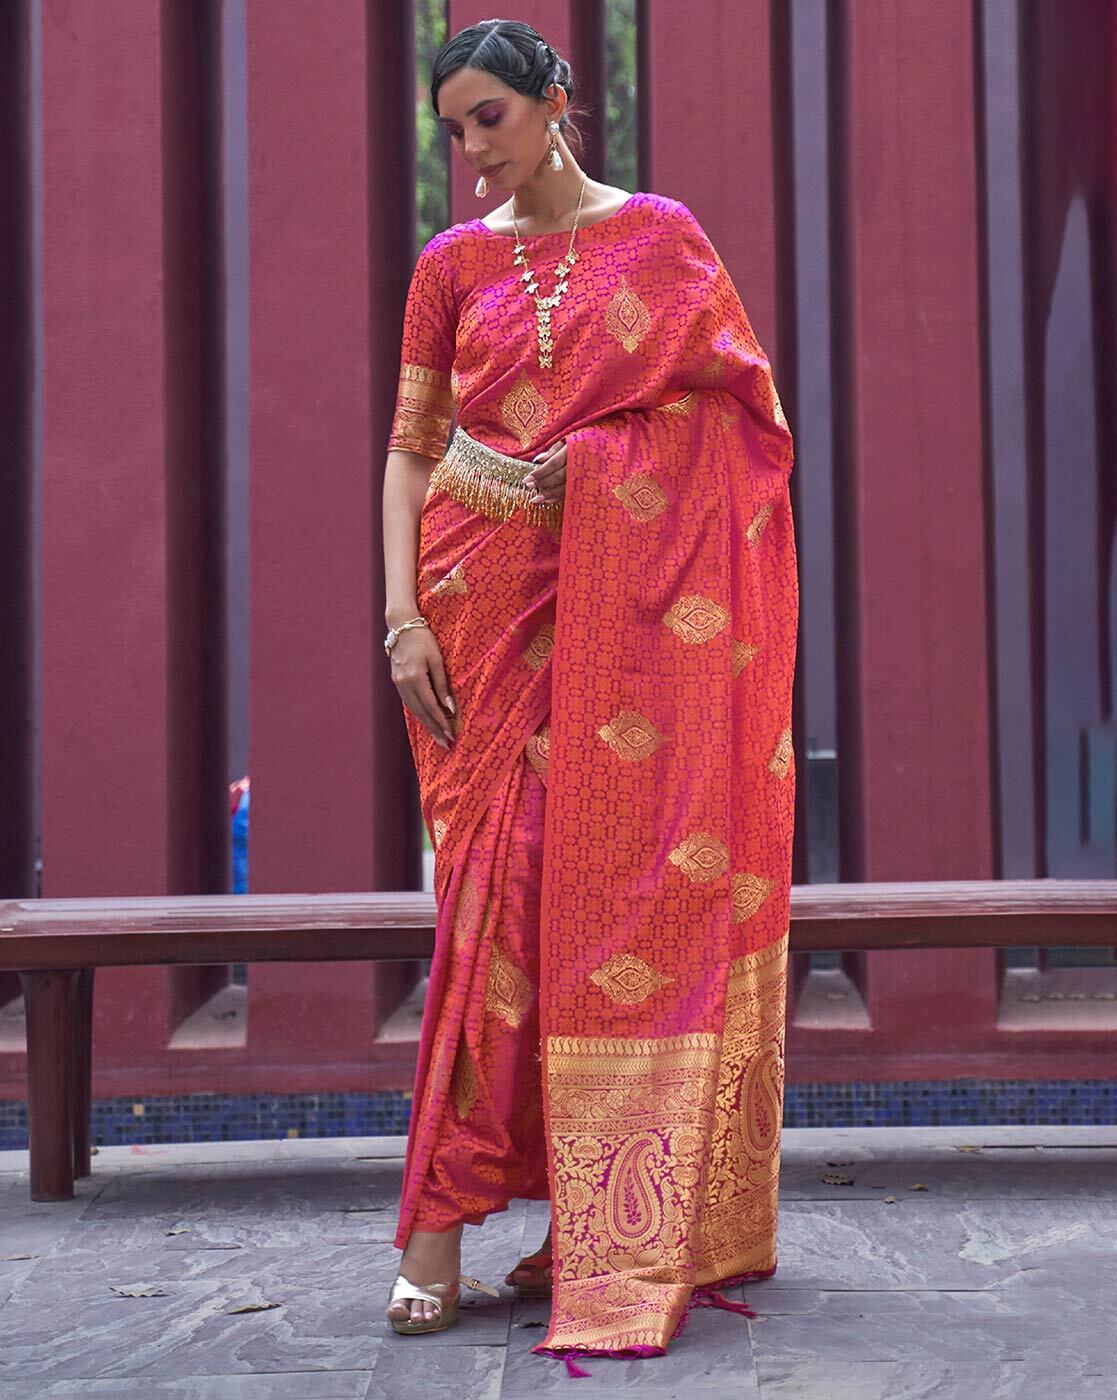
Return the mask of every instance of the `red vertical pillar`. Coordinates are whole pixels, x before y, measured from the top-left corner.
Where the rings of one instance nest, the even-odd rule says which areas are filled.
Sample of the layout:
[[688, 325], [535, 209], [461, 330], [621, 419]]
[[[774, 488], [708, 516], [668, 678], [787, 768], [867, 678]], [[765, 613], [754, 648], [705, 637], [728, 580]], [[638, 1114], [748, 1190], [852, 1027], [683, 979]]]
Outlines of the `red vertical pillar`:
[[[41, 622], [43, 894], [47, 896], [149, 895], [168, 889], [168, 495], [165, 468], [163, 225], [163, 134], [160, 80], [160, 7], [147, 0], [109, 0], [95, 6], [46, 2], [41, 9], [42, 191], [42, 297]], [[132, 1058], [163, 1044], [167, 1028], [162, 970], [108, 970], [98, 979], [97, 1028], [113, 1057]]]
[[640, 12], [638, 85], [641, 183], [648, 189], [681, 200], [694, 213], [718, 249], [732, 277], [763, 347], [778, 371], [777, 298], [777, 230], [781, 190], [777, 188], [776, 161], [788, 133], [775, 130], [772, 114], [782, 66], [776, 59], [769, 0], [754, 0], [683, 6], [664, 0], [644, 0]]
[[[247, 13], [247, 52], [250, 280], [250, 740], [252, 795], [250, 878], [252, 891], [344, 891], [370, 888], [373, 845], [372, 663], [383, 632], [383, 614], [373, 617], [373, 569], [382, 567], [373, 524], [370, 399], [369, 138], [367, 120], [368, 6], [361, 0], [276, 5], [250, 0]], [[370, 1057], [375, 970], [368, 963], [256, 966], [249, 975], [249, 1056], [256, 1066], [274, 1065], [286, 1088], [318, 1088], [321, 1076], [302, 1078], [301, 1068]], [[387, 197], [407, 200], [410, 192], [402, 184]]]
[[[843, 433], [839, 487], [845, 531], [839, 587], [842, 730], [839, 749], [844, 801], [843, 878], [874, 880], [972, 879], [992, 876], [990, 716], [986, 583], [974, 63], [974, 9], [969, 0], [944, 0], [936, 5], [857, 0], [839, 12], [845, 125], [840, 198], [845, 307], [839, 309], [838, 394]], [[872, 954], [865, 988], [873, 1026], [889, 1047], [951, 1050], [985, 1033], [995, 1018], [995, 955], [985, 950]]]

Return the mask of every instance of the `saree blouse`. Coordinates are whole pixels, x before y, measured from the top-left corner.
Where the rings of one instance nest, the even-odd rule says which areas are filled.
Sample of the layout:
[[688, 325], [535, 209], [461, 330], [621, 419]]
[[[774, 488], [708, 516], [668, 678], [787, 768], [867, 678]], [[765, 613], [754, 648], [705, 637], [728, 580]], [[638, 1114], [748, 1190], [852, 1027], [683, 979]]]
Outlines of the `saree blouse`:
[[[513, 262], [514, 237], [491, 230], [479, 217], [447, 228], [428, 241], [417, 260], [406, 300], [397, 401], [388, 445], [441, 459], [454, 420], [473, 437], [502, 452], [524, 459], [564, 436], [569, 426], [617, 410], [661, 406], [700, 383], [686, 342], [713, 344], [713, 327], [697, 325], [694, 307], [704, 301], [690, 286], [683, 306], [676, 304], [675, 287], [693, 277], [710, 285], [729, 278], [718, 254], [691, 211], [678, 200], [638, 191], [612, 214], [576, 233], [577, 258], [562, 300], [552, 313], [553, 364], [540, 368], [534, 302], [523, 288], [522, 268]], [[524, 238], [529, 266], [537, 273], [541, 295], [553, 292], [555, 266], [569, 248], [569, 232], [559, 231]], [[763, 354], [755, 343], [729, 349], [722, 367], [731, 377]], [[773, 390], [768, 409], [782, 419]], [[724, 373], [718, 382], [733, 390]]]

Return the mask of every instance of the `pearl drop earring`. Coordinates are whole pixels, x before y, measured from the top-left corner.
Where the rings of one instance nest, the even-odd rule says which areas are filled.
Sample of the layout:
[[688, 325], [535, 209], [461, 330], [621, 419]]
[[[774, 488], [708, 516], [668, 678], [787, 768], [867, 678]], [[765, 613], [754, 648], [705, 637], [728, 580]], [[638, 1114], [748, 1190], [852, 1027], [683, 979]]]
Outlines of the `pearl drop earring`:
[[547, 129], [551, 136], [549, 162], [552, 169], [559, 172], [564, 168], [564, 164], [557, 146], [557, 136], [560, 129], [557, 121], [552, 120], [547, 123]]
[[488, 191], [487, 181], [484, 175], [480, 175], [476, 183], [474, 192], [477, 197], [484, 197]]

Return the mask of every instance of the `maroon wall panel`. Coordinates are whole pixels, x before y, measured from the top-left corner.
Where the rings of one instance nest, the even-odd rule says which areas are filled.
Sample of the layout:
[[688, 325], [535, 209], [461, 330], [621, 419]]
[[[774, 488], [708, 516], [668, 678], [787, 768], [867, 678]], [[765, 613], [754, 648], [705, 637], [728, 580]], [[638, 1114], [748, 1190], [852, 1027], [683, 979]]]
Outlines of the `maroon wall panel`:
[[[843, 878], [877, 880], [987, 878], [991, 873], [990, 707], [987, 647], [973, 20], [970, 0], [946, 0], [934, 6], [885, 0], [858, 0], [843, 7], [839, 32], [844, 87], [842, 247], [846, 260], [839, 349], [844, 577], [839, 581], [843, 804]], [[959, 1045], [968, 1028], [986, 1028], [995, 1014], [995, 955], [979, 951], [875, 954], [864, 989], [873, 1025], [886, 1044]]]
[[[147, 0], [109, 0], [96, 6], [46, 1], [42, 7], [42, 219], [43, 441], [41, 470], [43, 895], [54, 896], [167, 893], [171, 860], [168, 826], [168, 588], [163, 315], [163, 132], [160, 78], [160, 7]], [[104, 972], [99, 976], [95, 1044], [98, 1059], [133, 1058], [163, 1041], [167, 1030], [162, 970]]]
[[[372, 886], [372, 664], [383, 633], [382, 612], [374, 618], [372, 578], [381, 556], [373, 537], [370, 383], [367, 6], [360, 0], [276, 4], [250, 0], [247, 25], [251, 317], [250, 624], [251, 886], [254, 891], [340, 891]], [[372, 1047], [374, 970], [366, 964], [255, 967], [249, 979], [249, 1052], [252, 1060], [276, 1066], [277, 1086], [299, 1065], [328, 1063]]]
[[769, 0], [717, 0], [697, 6], [681, 6], [668, 0], [643, 0], [639, 79], [641, 179], [647, 188], [685, 202], [706, 229], [729, 269], [760, 342], [774, 365], [782, 394], [777, 321], [777, 210], [781, 196], [776, 187], [776, 163], [789, 133], [773, 129], [774, 87], [782, 81], [783, 57], [774, 53]]

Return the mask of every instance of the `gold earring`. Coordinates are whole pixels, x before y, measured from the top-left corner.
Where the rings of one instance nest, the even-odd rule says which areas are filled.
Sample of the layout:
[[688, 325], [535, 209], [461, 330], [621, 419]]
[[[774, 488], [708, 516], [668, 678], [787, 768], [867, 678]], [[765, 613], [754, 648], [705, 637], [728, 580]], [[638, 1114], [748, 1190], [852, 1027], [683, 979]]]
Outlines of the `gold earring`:
[[556, 171], [564, 170], [564, 164], [557, 146], [557, 136], [560, 129], [557, 121], [552, 120], [547, 123], [547, 129], [551, 136], [549, 152], [549, 162], [552, 169]]
[[488, 191], [487, 181], [484, 175], [480, 175], [476, 184], [474, 193], [478, 197], [484, 197]]

